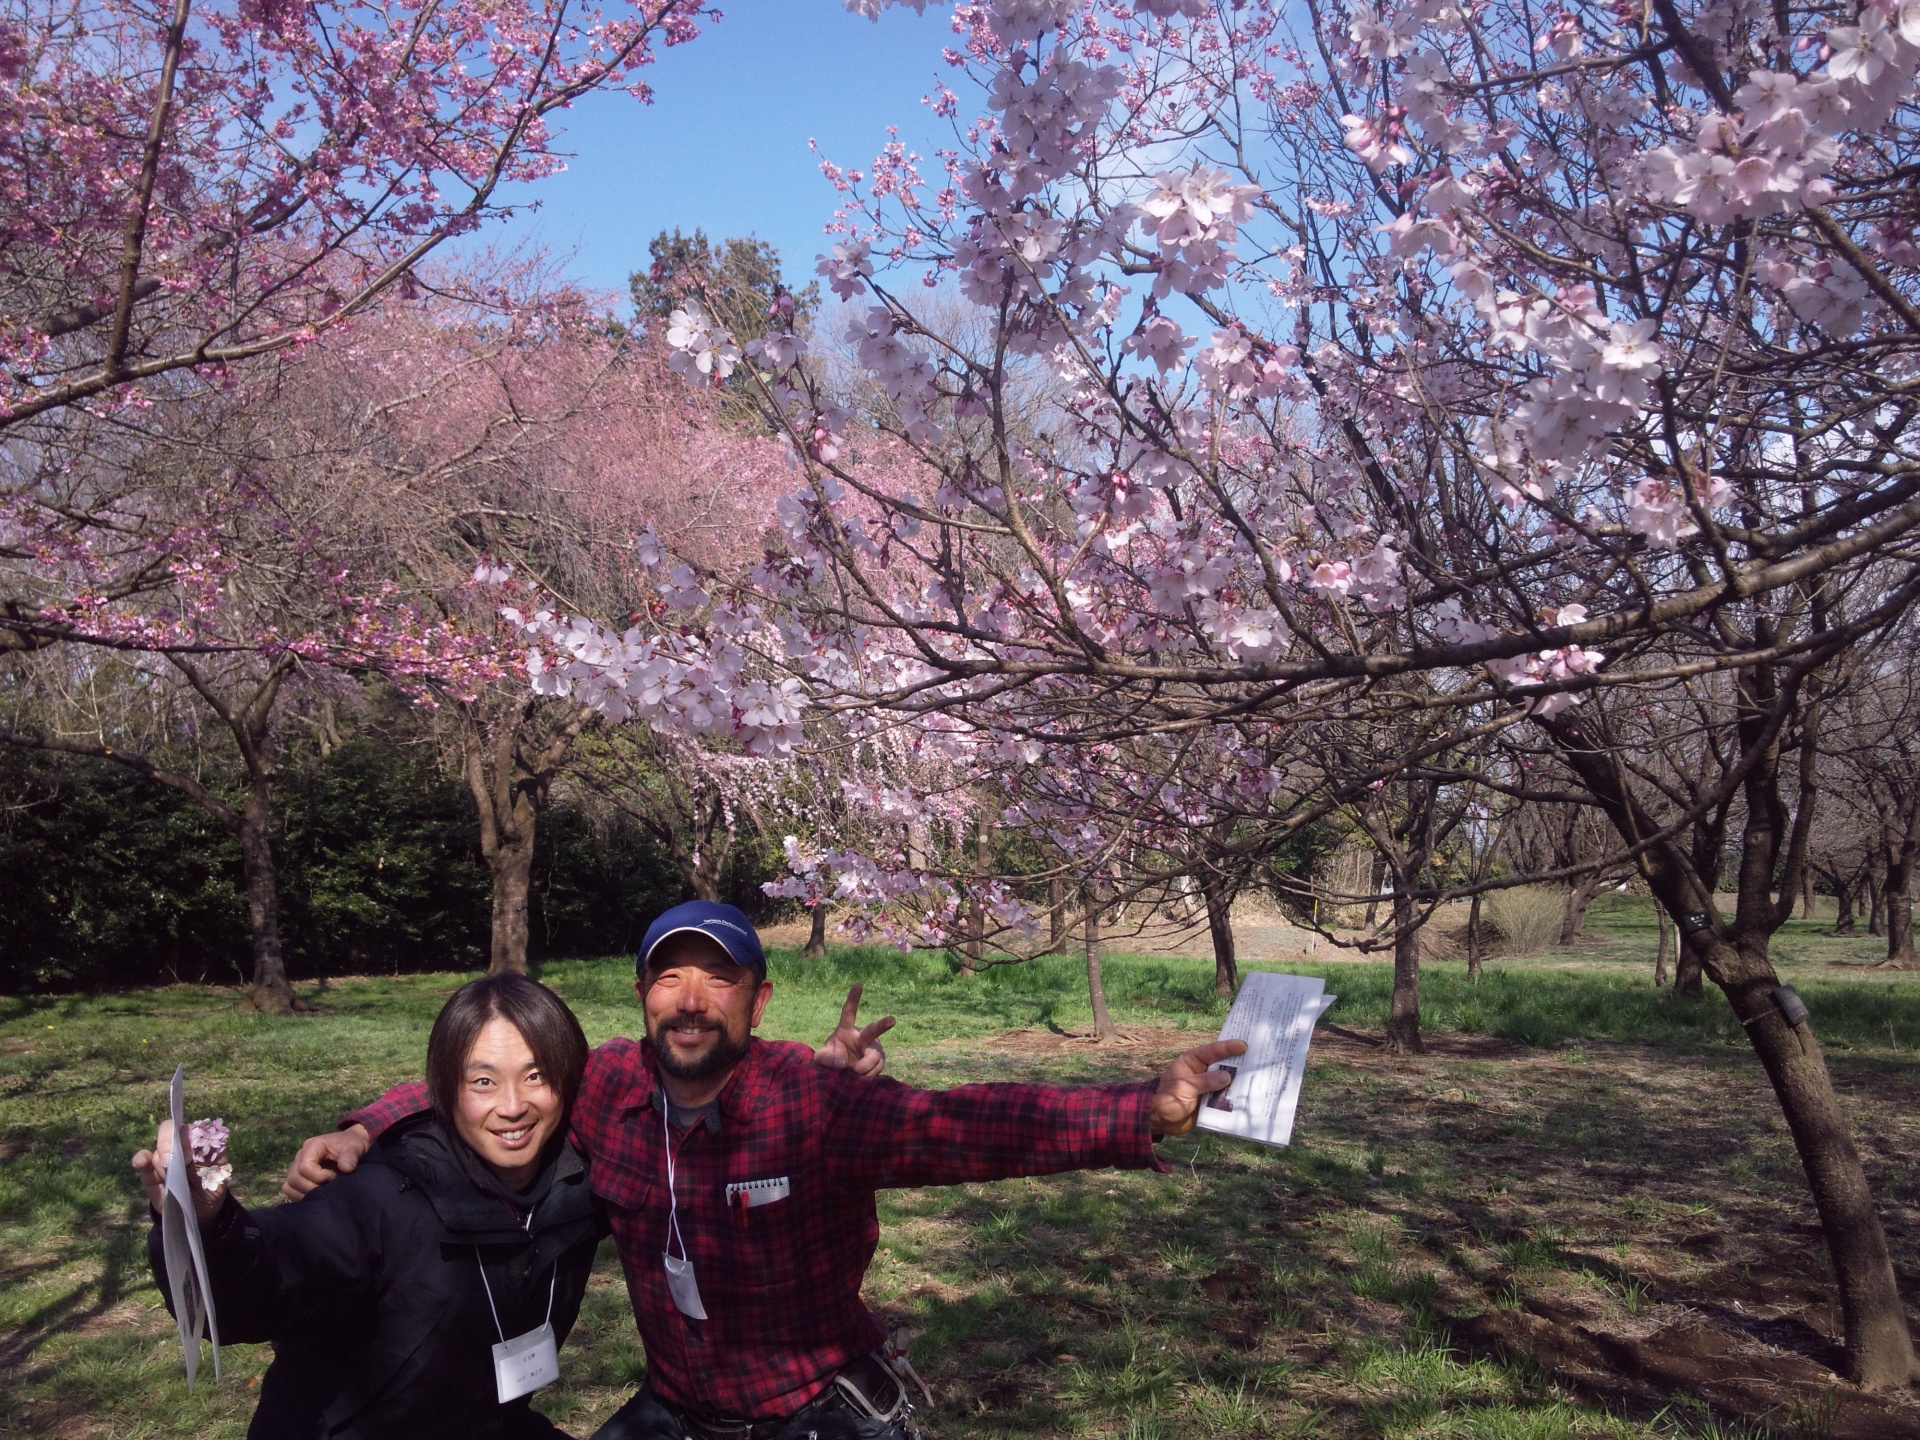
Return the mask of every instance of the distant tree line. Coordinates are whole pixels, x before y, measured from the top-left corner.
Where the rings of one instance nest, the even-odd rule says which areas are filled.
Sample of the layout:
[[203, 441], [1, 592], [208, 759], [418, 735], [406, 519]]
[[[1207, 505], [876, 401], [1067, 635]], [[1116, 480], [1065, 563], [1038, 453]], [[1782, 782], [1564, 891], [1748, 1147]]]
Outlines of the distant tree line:
[[[19, 993], [189, 982], [244, 984], [250, 972], [250, 943], [239, 842], [193, 801], [116, 766], [0, 746], [0, 992]], [[470, 794], [428, 748], [363, 733], [328, 746], [292, 745], [282, 764], [273, 827], [285, 958], [292, 978], [485, 968], [489, 955], [490, 887]], [[652, 914], [690, 894], [663, 842], [628, 815], [564, 788], [550, 803], [538, 831], [528, 899], [531, 958], [631, 951]], [[750, 841], [734, 845], [718, 878], [721, 894], [755, 913], [773, 906], [758, 890], [778, 856]]]

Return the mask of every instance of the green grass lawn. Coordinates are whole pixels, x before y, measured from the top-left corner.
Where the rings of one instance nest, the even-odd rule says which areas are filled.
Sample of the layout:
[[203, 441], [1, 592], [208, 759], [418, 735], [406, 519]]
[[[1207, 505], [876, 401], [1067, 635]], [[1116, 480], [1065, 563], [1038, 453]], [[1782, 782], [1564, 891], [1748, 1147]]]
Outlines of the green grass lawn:
[[[1824, 1401], [1738, 1421], [1686, 1394], [1647, 1395], [1551, 1370], [1477, 1337], [1509, 1319], [1653, 1333], [1753, 1285], [1744, 1315], [1821, 1282], [1824, 1260], [1786, 1132], [1724, 1002], [1680, 1003], [1652, 987], [1653, 926], [1643, 903], [1608, 901], [1594, 915], [1600, 942], [1526, 961], [1493, 961], [1477, 986], [1454, 963], [1428, 967], [1423, 1000], [1436, 1055], [1396, 1062], [1362, 1040], [1384, 1020], [1390, 970], [1380, 961], [1308, 967], [1342, 997], [1316, 1050], [1295, 1144], [1284, 1152], [1206, 1137], [1165, 1143], [1171, 1176], [1112, 1172], [888, 1194], [868, 1296], [878, 1310], [914, 1333], [913, 1354], [940, 1398], [929, 1424], [934, 1435], [1532, 1437], [1805, 1434]], [[242, 1435], [266, 1351], [231, 1347], [224, 1380], [186, 1394], [174, 1334], [144, 1265], [145, 1214], [126, 1157], [151, 1136], [174, 1063], [186, 1063], [191, 1111], [228, 1119], [242, 1197], [267, 1204], [296, 1143], [393, 1081], [418, 1075], [430, 1021], [460, 975], [349, 979], [306, 990], [318, 1013], [288, 1019], [237, 1014], [232, 991], [186, 986], [116, 995], [0, 999], [0, 1434], [137, 1437]], [[1070, 1038], [1089, 1025], [1083, 973], [1070, 957], [961, 977], [942, 956], [846, 949], [818, 962], [778, 953], [766, 1034], [819, 1040], [852, 980], [867, 984], [867, 1013], [901, 1017], [889, 1047], [892, 1074], [932, 1086], [983, 1078], [1130, 1079], [1216, 1028], [1224, 1011], [1203, 961], [1113, 957], [1107, 993], [1127, 1038], [1105, 1047]], [[1867, 970], [1878, 941], [1836, 941], [1797, 921], [1781, 935], [1782, 969], [1811, 1005], [1907, 1268], [1920, 1212], [1919, 977]], [[545, 1410], [583, 1436], [627, 1394], [644, 1367], [609, 1246]], [[541, 974], [575, 1006], [592, 1040], [635, 1028], [629, 961], [556, 961]]]

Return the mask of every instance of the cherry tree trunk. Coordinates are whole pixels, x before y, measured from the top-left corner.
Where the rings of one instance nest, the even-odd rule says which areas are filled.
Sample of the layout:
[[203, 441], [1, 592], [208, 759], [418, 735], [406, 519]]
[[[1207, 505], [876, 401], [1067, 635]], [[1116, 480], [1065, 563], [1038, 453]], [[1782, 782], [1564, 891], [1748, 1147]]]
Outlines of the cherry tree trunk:
[[1231, 901], [1224, 882], [1211, 875], [1202, 885], [1216, 968], [1214, 987], [1219, 996], [1230, 999], [1238, 988], [1238, 977], [1235, 941], [1231, 920]]
[[1476, 983], [1482, 975], [1482, 941], [1480, 920], [1483, 896], [1477, 892], [1471, 897], [1466, 937], [1467, 949], [1466, 963], [1468, 980]]
[[1109, 1038], [1117, 1033], [1109, 1012], [1104, 992], [1101, 964], [1101, 913], [1099, 903], [1089, 894], [1086, 904], [1085, 925], [1085, 960], [1091, 1006], [1096, 1034], [1099, 1039]]
[[1558, 944], [1565, 946], [1575, 944], [1584, 932], [1585, 915], [1602, 881], [1602, 876], [1594, 874], [1582, 878], [1571, 887], [1567, 895]]
[[1736, 945], [1709, 940], [1716, 979], [1741, 1021], [1776, 1093], [1809, 1183], [1822, 1224], [1838, 1284], [1851, 1378], [1868, 1388], [1887, 1388], [1920, 1381], [1920, 1372], [1886, 1237], [1873, 1203], [1870, 1187], [1810, 1023], [1790, 1025], [1771, 999], [1778, 981], [1764, 944]]
[[1870, 868], [1866, 882], [1869, 900], [1869, 912], [1868, 935], [1877, 937], [1885, 935], [1885, 901], [1884, 892], [1878, 877]]
[[282, 1014], [292, 1013], [296, 1006], [284, 959], [279, 929], [277, 873], [270, 842], [271, 779], [257, 779], [235, 829], [242, 853], [253, 968], [250, 984], [242, 1001], [242, 1009]]
[[827, 904], [823, 900], [813, 905], [809, 937], [802, 954], [808, 958], [821, 958], [827, 954], [826, 935]]
[[1687, 1000], [1700, 1000], [1704, 998], [1704, 972], [1699, 947], [1681, 938], [1677, 947], [1673, 990], [1675, 995]]
[[1903, 854], [1889, 867], [1883, 891], [1885, 916], [1885, 930], [1888, 943], [1886, 965], [1902, 968], [1915, 968], [1920, 965], [1920, 955], [1916, 954], [1913, 937], [1911, 887], [1915, 856]]
[[[493, 883], [489, 973], [526, 973], [529, 961], [529, 906], [538, 817], [547, 799], [554, 775], [590, 714], [583, 705], [562, 710], [536, 698], [521, 704], [512, 715], [495, 717], [491, 736], [479, 711], [463, 705], [461, 734], [466, 775], [480, 823], [482, 853]], [[688, 873], [683, 855], [674, 852], [683, 872]]]
[[[1800, 743], [1800, 798], [1783, 852], [1781, 823], [1787, 812], [1779, 787], [1779, 750], [1768, 750], [1764, 733], [1744, 738], [1760, 760], [1749, 773], [1736, 919], [1707, 915], [1705, 929], [1687, 925], [1688, 915], [1711, 908], [1716, 869], [1693, 867], [1672, 847], [1649, 852], [1649, 879], [1657, 899], [1685, 930], [1680, 956], [1682, 976], [1690, 962], [1725, 993], [1775, 1091], [1813, 1195], [1833, 1266], [1841, 1303], [1848, 1373], [1866, 1387], [1900, 1386], [1920, 1379], [1920, 1371], [1883, 1228], [1874, 1207], [1870, 1187], [1810, 1023], [1791, 1024], [1774, 1001], [1779, 982], [1770, 960], [1770, 935], [1787, 916], [1768, 892], [1784, 852], [1789, 890], [1797, 879], [1813, 797], [1810, 778], [1816, 750], [1810, 728]], [[1556, 733], [1563, 754], [1624, 836], [1645, 831], [1647, 815], [1620, 783], [1620, 772], [1597, 750], [1588, 748], [1569, 726]]]
[[1856, 923], [1855, 910], [1857, 883], [1836, 879], [1835, 884], [1836, 906], [1836, 919], [1831, 934], [1836, 936], [1856, 934]]
[[984, 946], [987, 921], [985, 904], [981, 894], [990, 858], [989, 840], [985, 818], [979, 821], [976, 829], [974, 883], [969, 897], [966, 924], [966, 937], [961, 953], [963, 974], [974, 974], [984, 962]]
[[1063, 949], [1068, 932], [1064, 882], [1058, 875], [1049, 880], [1048, 889], [1049, 915], [1049, 949]]
[[522, 807], [515, 806], [515, 823], [509, 828], [504, 828], [493, 854], [487, 858], [491, 875], [492, 909], [489, 973], [527, 973], [529, 948], [529, 907], [536, 821], [532, 806], [526, 805], [524, 818], [518, 813]]
[[1389, 1047], [1394, 1053], [1407, 1054], [1423, 1053], [1425, 1048], [1420, 1029], [1419, 990], [1419, 941], [1414, 902], [1404, 886], [1397, 885], [1392, 901], [1395, 932], [1393, 982], [1389, 1017], [1386, 1028]]
[[1668, 983], [1669, 975], [1668, 963], [1673, 932], [1664, 908], [1656, 904], [1655, 909], [1658, 928], [1658, 945], [1654, 981], [1656, 988], [1662, 988]]

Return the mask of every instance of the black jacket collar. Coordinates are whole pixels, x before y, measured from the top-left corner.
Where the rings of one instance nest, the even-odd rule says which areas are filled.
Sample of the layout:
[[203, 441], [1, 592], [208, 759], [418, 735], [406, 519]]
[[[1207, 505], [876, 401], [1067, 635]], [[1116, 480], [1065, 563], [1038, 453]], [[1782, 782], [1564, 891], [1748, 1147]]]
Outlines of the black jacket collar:
[[531, 1236], [578, 1221], [591, 1212], [593, 1201], [585, 1182], [586, 1164], [563, 1133], [549, 1148], [533, 1185], [516, 1193], [497, 1178], [463, 1141], [451, 1135], [435, 1115], [424, 1113], [384, 1132], [373, 1154], [419, 1188], [435, 1210], [449, 1242], [489, 1245], [523, 1243]]

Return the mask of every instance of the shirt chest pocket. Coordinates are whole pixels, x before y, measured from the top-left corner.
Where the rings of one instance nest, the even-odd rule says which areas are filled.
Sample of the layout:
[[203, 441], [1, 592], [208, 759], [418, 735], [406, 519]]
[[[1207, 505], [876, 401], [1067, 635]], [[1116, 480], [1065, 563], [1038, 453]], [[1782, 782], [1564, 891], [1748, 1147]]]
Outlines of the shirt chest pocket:
[[724, 1245], [736, 1283], [748, 1290], [793, 1283], [804, 1257], [798, 1252], [801, 1238], [802, 1177], [775, 1175], [728, 1183], [724, 1192]]
[[634, 1167], [610, 1160], [595, 1160], [589, 1177], [591, 1190], [612, 1212], [644, 1213], [654, 1199], [654, 1180]]

